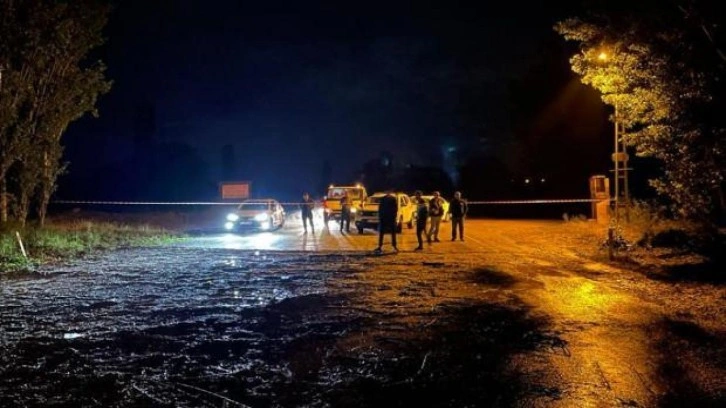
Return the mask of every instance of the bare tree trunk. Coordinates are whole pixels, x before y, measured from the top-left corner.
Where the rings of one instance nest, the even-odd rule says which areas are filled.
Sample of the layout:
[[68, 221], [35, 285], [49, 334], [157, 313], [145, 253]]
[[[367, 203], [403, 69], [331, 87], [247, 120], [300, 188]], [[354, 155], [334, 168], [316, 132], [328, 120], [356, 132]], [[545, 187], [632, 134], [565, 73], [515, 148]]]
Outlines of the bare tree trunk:
[[40, 226], [43, 227], [47, 216], [47, 209], [52, 195], [55, 191], [57, 186], [56, 184], [58, 176], [65, 171], [66, 166], [58, 161], [62, 154], [62, 148], [58, 144], [55, 149], [44, 150], [43, 156], [42, 171], [40, 179], [38, 203], [38, 208], [37, 212]]
[[41, 228], [44, 226], [47, 215], [47, 209], [53, 189], [48, 187], [47, 183], [42, 183], [40, 190], [40, 196], [38, 206], [38, 216], [39, 224]]
[[723, 182], [722, 185], [718, 187], [717, 192], [719, 201], [717, 210], [719, 218], [716, 222], [718, 226], [722, 226], [726, 225], [726, 196], [724, 193]]
[[4, 176], [0, 178], [0, 222], [7, 223], [8, 219], [8, 209], [7, 192], [7, 188], [6, 177]]
[[25, 190], [27, 189], [22, 189], [19, 194], [15, 217], [23, 227], [27, 224], [26, 223], [29, 212], [30, 202], [30, 194]]

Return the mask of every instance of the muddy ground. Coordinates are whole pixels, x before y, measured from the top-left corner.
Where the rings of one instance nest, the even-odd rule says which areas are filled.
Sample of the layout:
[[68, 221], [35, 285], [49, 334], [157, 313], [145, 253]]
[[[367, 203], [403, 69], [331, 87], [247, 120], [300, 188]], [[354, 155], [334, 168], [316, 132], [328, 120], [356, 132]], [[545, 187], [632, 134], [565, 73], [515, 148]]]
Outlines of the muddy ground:
[[319, 231], [316, 236], [303, 236], [295, 225], [269, 236], [254, 234], [246, 236], [209, 235], [193, 237], [166, 247], [119, 250], [68, 264], [41, 268], [33, 273], [0, 280], [0, 407], [73, 407], [225, 407], [368, 407], [595, 406], [599, 407], [726, 406], [726, 332], [724, 323], [726, 292], [722, 283], [658, 278], [666, 275], [644, 273], [642, 267], [612, 264], [581, 251], [589, 238], [560, 223], [524, 221], [471, 221], [465, 242], [442, 240], [419, 254], [410, 250], [416, 241], [410, 230], [401, 235], [401, 253], [372, 254], [376, 236]]

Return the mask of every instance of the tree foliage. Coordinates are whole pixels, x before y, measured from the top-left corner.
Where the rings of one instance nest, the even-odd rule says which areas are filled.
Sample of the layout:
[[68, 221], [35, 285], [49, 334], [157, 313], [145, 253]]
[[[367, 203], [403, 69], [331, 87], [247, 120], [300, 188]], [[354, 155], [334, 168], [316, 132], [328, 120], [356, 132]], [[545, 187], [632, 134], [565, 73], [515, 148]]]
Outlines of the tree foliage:
[[637, 155], [656, 158], [662, 162], [662, 176], [651, 181], [651, 185], [661, 194], [671, 200], [679, 214], [705, 221], [712, 221], [715, 214], [722, 209], [726, 157], [726, 123], [723, 116], [717, 113], [724, 108], [723, 94], [724, 64], [726, 60], [713, 35], [714, 24], [707, 23], [700, 5], [694, 2], [682, 5], [671, 3], [644, 1], [631, 4], [615, 3], [609, 8], [594, 8], [590, 15], [564, 20], [555, 25], [555, 30], [567, 40], [579, 42], [581, 51], [571, 58], [572, 69], [588, 84], [601, 92], [604, 103], [616, 107], [617, 119], [624, 129], [623, 142], [634, 149]]
[[65, 167], [62, 157], [63, 148], [61, 139], [69, 124], [88, 113], [95, 115], [97, 98], [110, 90], [111, 83], [105, 79], [105, 67], [101, 61], [90, 61], [89, 53], [103, 43], [102, 31], [106, 24], [110, 7], [96, 0], [61, 1], [57, 0], [0, 0], [0, 37], [0, 65], [4, 70], [2, 89], [0, 98], [0, 180], [5, 181], [9, 171], [17, 178], [17, 202], [22, 208], [18, 212], [20, 221], [25, 222], [31, 195], [36, 195], [41, 224], [45, 217], [46, 209], [58, 177]]

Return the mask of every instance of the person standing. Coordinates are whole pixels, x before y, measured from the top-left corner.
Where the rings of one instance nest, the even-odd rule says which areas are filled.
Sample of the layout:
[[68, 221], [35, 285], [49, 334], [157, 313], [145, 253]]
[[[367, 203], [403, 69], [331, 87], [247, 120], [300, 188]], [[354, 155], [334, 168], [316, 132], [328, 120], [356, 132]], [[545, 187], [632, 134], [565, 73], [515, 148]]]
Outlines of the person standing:
[[417, 251], [423, 250], [423, 235], [426, 234], [426, 227], [428, 219], [428, 203], [423, 199], [421, 191], [415, 191], [414, 203], [416, 206], [416, 232], [418, 243], [418, 247], [414, 249]]
[[438, 191], [434, 191], [433, 196], [429, 202], [429, 216], [431, 221], [431, 225], [427, 237], [428, 244], [432, 242], [432, 237], [434, 242], [440, 242], [438, 237], [440, 225], [442, 219], [443, 213], [443, 201]]
[[303, 225], [304, 227], [304, 232], [307, 233], [307, 226], [308, 220], [313, 234], [315, 233], [314, 229], [313, 216], [313, 212], [315, 203], [306, 191], [303, 195], [303, 199], [300, 205]]
[[384, 236], [386, 232], [391, 232], [391, 237], [392, 245], [395, 251], [398, 252], [396, 240], [396, 225], [398, 209], [398, 199], [393, 195], [391, 190], [387, 190], [386, 195], [382, 197], [379, 203], [379, 244], [375, 251], [380, 253], [382, 250]]
[[340, 230], [342, 233], [344, 230], [349, 233], [350, 232], [351, 210], [351, 202], [349, 198], [347, 193], [344, 193], [340, 200], [341, 209]]
[[456, 241], [457, 229], [460, 241], [464, 241], [464, 220], [468, 210], [468, 204], [461, 197], [461, 193], [457, 191], [454, 195], [454, 197], [450, 203], [450, 209], [452, 228], [452, 241]]

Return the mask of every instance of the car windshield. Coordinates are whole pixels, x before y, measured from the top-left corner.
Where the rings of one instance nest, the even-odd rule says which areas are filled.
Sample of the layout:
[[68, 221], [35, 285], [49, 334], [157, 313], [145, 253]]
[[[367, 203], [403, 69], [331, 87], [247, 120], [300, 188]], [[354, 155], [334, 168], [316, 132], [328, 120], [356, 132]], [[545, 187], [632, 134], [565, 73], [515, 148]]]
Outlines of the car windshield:
[[347, 188], [337, 187], [335, 188], [330, 188], [327, 197], [330, 198], [341, 198], [346, 192], [350, 199], [360, 199], [362, 194], [361, 193], [361, 189], [357, 188]]
[[372, 196], [374, 197], [370, 197], [367, 199], [367, 203], [372, 204], [380, 204], [380, 202], [383, 197], [384, 196]]
[[238, 210], [243, 211], [267, 211], [269, 207], [269, 203], [243, 203], [239, 206]]

